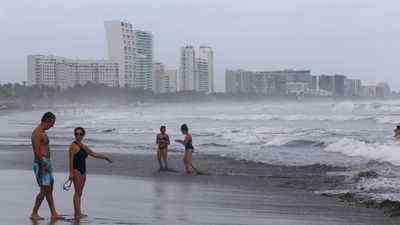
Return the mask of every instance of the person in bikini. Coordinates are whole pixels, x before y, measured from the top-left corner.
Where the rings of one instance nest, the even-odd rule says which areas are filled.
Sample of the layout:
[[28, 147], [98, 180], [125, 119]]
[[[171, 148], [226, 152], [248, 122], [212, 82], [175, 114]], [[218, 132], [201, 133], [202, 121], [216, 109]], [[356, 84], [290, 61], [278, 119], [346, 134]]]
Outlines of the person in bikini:
[[69, 180], [72, 180], [74, 187], [75, 192], [73, 197], [74, 211], [74, 215], [75, 219], [79, 219], [88, 215], [83, 214], [81, 210], [81, 199], [86, 179], [86, 160], [87, 156], [92, 156], [93, 158], [102, 159], [112, 163], [112, 160], [108, 157], [102, 154], [96, 153], [85, 145], [82, 141], [86, 133], [84, 128], [78, 127], [74, 129], [75, 140], [69, 147]]
[[192, 174], [192, 154], [194, 150], [194, 148], [192, 142], [192, 136], [190, 132], [189, 134], [189, 129], [187, 125], [185, 124], [184, 123], [181, 127], [181, 131], [185, 136], [184, 140], [176, 140], [174, 141], [181, 144], [185, 146], [185, 151], [183, 160], [185, 168], [186, 173], [188, 174]]
[[30, 218], [35, 221], [38, 220], [44, 220], [44, 217], [39, 216], [38, 211], [45, 197], [49, 207], [51, 214], [51, 220], [64, 219], [61, 215], [57, 213], [54, 202], [53, 193], [53, 189], [54, 181], [52, 164], [50, 155], [49, 140], [46, 131], [50, 129], [54, 126], [56, 120], [56, 116], [51, 112], [46, 112], [42, 117], [41, 122], [34, 130], [32, 133], [31, 139], [34, 156], [33, 169], [37, 182], [40, 188], [40, 192], [37, 194], [32, 212]]
[[[167, 159], [168, 145], [170, 144], [170, 140], [168, 135], [166, 132], [166, 125], [165, 127], [164, 125], [160, 127], [160, 133], [156, 135], [157, 153], [157, 157], [159, 165], [159, 171], [166, 171], [170, 170], [168, 167]], [[164, 167], [162, 163], [162, 162], [164, 162]]]

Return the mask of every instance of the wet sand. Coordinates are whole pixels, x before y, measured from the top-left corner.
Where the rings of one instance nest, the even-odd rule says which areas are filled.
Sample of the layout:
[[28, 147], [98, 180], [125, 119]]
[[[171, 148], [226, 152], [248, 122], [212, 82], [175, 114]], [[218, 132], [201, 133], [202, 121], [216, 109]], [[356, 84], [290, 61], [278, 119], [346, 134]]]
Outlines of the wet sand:
[[[324, 173], [342, 169], [320, 166], [292, 168], [278, 167], [262, 164], [231, 160], [215, 156], [196, 155], [194, 163], [203, 171], [207, 167], [208, 176], [186, 176], [180, 173], [158, 173], [154, 155], [124, 155], [112, 154], [115, 164], [109, 165], [102, 161], [88, 160], [88, 177], [84, 205], [89, 218], [80, 223], [85, 224], [288, 224], [370, 224], [400, 224], [398, 219], [386, 217], [381, 210], [354, 207], [334, 199], [312, 194], [303, 187], [310, 185], [310, 189], [317, 189], [318, 185], [336, 185], [341, 182], [341, 177], [325, 178]], [[0, 158], [0, 184], [1, 224], [32, 224], [28, 218], [37, 188], [31, 169], [32, 155], [30, 151], [13, 147], [13, 151], [1, 151]], [[57, 172], [55, 186], [57, 207], [64, 213], [72, 215], [72, 192], [61, 192], [61, 185], [66, 176], [66, 152], [56, 151], [53, 155], [55, 167]], [[171, 155], [171, 166], [181, 171], [180, 155]], [[40, 213], [46, 217], [50, 217], [45, 203]], [[59, 221], [54, 224], [75, 224], [70, 221]], [[47, 220], [38, 224], [52, 224]]]

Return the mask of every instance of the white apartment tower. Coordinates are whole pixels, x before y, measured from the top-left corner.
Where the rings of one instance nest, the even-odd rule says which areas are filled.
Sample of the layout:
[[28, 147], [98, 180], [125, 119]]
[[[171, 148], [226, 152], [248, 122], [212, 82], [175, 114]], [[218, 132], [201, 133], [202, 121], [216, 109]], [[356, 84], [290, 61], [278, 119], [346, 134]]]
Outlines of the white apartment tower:
[[129, 86], [137, 88], [144, 89], [153, 90], [153, 77], [152, 73], [153, 65], [153, 35], [149, 32], [138, 30], [134, 30], [135, 55], [134, 74], [134, 83], [129, 85]]
[[108, 51], [109, 59], [113, 60], [119, 64], [120, 77], [119, 78], [119, 87], [133, 87], [134, 82], [135, 78], [134, 76], [135, 66], [135, 41], [134, 32], [132, 24], [128, 22], [115, 20], [115, 21], [104, 21]]
[[197, 84], [196, 80], [197, 80], [196, 72], [195, 51], [193, 47], [194, 46], [185, 46], [181, 48], [180, 65], [179, 72], [180, 74], [179, 91], [194, 91], [196, 88]]
[[197, 63], [198, 77], [199, 81], [198, 82], [198, 86], [197, 90], [203, 92], [209, 93], [213, 93], [214, 91], [214, 72], [213, 55], [213, 51], [211, 47], [207, 46], [200, 46], [198, 55], [197, 59]]

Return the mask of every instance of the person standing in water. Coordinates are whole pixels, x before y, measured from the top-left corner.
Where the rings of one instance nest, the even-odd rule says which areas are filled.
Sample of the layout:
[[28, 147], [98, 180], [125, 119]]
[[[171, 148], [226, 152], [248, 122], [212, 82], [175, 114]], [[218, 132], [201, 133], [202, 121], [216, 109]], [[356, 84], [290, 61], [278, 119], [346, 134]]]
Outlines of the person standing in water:
[[74, 128], [75, 139], [69, 148], [69, 180], [72, 180], [74, 187], [75, 192], [73, 197], [74, 211], [74, 215], [75, 219], [79, 219], [88, 215], [83, 214], [81, 210], [81, 199], [86, 180], [86, 159], [88, 155], [98, 159], [102, 159], [112, 163], [112, 160], [108, 157], [104, 155], [95, 152], [82, 143], [84, 137], [86, 133], [85, 129], [81, 127]]
[[396, 141], [400, 141], [400, 124], [399, 126], [398, 124], [394, 130], [394, 137]]
[[[168, 134], [166, 134], [166, 126], [162, 125], [160, 128], [160, 133], [156, 135], [157, 153], [157, 157], [159, 164], [159, 171], [167, 171], [169, 170], [167, 160], [168, 145], [170, 145], [170, 140]], [[164, 167], [162, 163], [162, 162], [164, 162]]]
[[185, 168], [187, 174], [192, 174], [192, 154], [194, 150], [194, 148], [192, 142], [192, 136], [190, 132], [189, 134], [189, 129], [187, 125], [185, 124], [184, 123], [181, 127], [181, 131], [185, 136], [184, 140], [175, 140], [175, 142], [183, 144], [185, 148], [185, 151], [183, 160]]
[[56, 116], [51, 112], [46, 112], [43, 116], [40, 124], [36, 127], [32, 133], [31, 139], [34, 156], [33, 169], [37, 182], [40, 188], [40, 191], [36, 197], [33, 209], [30, 218], [33, 220], [44, 220], [44, 218], [39, 216], [38, 211], [45, 197], [49, 207], [51, 214], [51, 219], [53, 220], [62, 219], [63, 217], [56, 211], [54, 202], [53, 193], [53, 189], [54, 181], [52, 164], [50, 156], [49, 139], [46, 133], [47, 130], [51, 129], [54, 125], [56, 120]]

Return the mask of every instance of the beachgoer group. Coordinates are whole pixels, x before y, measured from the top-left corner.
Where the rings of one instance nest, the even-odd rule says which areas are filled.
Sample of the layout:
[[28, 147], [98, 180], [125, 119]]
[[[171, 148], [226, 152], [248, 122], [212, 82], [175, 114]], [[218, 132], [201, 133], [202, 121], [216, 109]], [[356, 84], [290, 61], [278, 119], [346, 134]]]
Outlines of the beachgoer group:
[[[54, 201], [53, 194], [54, 178], [48, 137], [46, 131], [50, 129], [55, 125], [56, 117], [52, 112], [48, 112], [43, 115], [40, 123], [32, 133], [31, 139], [34, 157], [33, 164], [33, 170], [40, 190], [36, 197], [33, 209], [30, 217], [33, 221], [45, 219], [38, 214], [39, 209], [44, 199], [48, 202], [52, 221], [65, 218], [57, 212]], [[88, 216], [82, 213], [81, 206], [81, 200], [86, 181], [86, 158], [90, 156], [97, 159], [102, 159], [112, 164], [112, 159], [105, 155], [97, 153], [82, 142], [87, 132], [83, 127], [76, 127], [74, 131], [75, 140], [69, 145], [69, 174], [68, 181], [73, 183], [74, 189], [73, 201], [74, 211], [74, 218], [78, 219]], [[157, 153], [157, 157], [159, 165], [159, 171], [173, 171], [168, 166], [167, 160], [168, 146], [170, 142], [169, 136], [166, 132], [166, 126], [160, 126], [160, 133], [156, 135]], [[180, 129], [185, 138], [181, 140], [174, 141], [185, 146], [183, 161], [187, 175], [192, 173], [192, 155], [193, 151], [192, 136], [187, 125], [183, 124]]]

